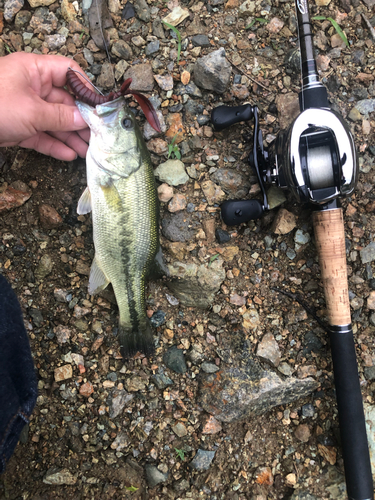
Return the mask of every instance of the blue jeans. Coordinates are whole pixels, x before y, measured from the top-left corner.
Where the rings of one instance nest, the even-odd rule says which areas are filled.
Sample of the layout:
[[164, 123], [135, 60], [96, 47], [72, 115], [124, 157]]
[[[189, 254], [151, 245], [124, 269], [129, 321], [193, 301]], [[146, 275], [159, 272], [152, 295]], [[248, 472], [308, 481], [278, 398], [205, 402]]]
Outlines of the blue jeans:
[[15, 293], [4, 277], [0, 273], [0, 473], [2, 473], [17, 444], [21, 431], [25, 424], [29, 422], [29, 418], [35, 405], [37, 396], [37, 378], [31, 354], [28, 337], [23, 323], [22, 312]]

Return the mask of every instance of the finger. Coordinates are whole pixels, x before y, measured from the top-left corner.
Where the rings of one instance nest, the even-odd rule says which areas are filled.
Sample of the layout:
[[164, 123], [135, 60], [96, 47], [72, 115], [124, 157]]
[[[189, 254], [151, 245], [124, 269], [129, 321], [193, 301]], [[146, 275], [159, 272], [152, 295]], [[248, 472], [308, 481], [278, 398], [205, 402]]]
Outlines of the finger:
[[52, 132], [49, 134], [62, 142], [72, 149], [82, 158], [86, 156], [88, 145], [76, 132], [66, 132], [54, 133]]
[[87, 128], [87, 124], [83, 119], [77, 107], [58, 103], [48, 103], [42, 99], [38, 99], [37, 107], [35, 109], [33, 124], [37, 131], [41, 131], [64, 132], [68, 132]]
[[[43, 56], [45, 55], [40, 55], [36, 60], [36, 62], [42, 81], [50, 85], [51, 84], [56, 87], [63, 87], [67, 82], [66, 78], [66, 74], [69, 67], [73, 69], [82, 73], [83, 71], [81, 67], [72, 59], [63, 56], [53, 55]], [[46, 57], [48, 57], [48, 65], [46, 62]]]
[[59, 160], [66, 161], [71, 161], [77, 158], [77, 153], [72, 149], [66, 145], [62, 142], [46, 133], [41, 132], [36, 135], [19, 143], [19, 146], [26, 148], [32, 149], [43, 154], [47, 155]]
[[48, 95], [46, 95], [43, 99], [49, 103], [58, 103], [67, 105], [71, 106], [75, 105], [75, 99], [70, 93], [65, 90], [61, 88], [52, 87], [52, 88]]
[[77, 131], [78, 135], [88, 144], [90, 140], [90, 129], [88, 128], [85, 129]]

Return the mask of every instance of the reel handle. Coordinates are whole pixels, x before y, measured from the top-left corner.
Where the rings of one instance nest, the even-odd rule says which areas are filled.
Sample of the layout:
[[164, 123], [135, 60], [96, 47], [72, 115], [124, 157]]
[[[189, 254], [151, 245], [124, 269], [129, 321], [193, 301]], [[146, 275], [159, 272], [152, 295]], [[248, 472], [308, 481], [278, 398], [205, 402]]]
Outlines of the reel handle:
[[238, 123], [242, 121], [247, 121], [252, 119], [254, 115], [253, 107], [249, 103], [244, 105], [236, 106], [235, 107], [222, 105], [217, 107], [212, 110], [211, 117], [211, 121], [216, 131], [220, 131], [234, 124]]
[[221, 206], [221, 215], [222, 219], [226, 225], [231, 226], [238, 225], [244, 222], [260, 218], [264, 211], [264, 207], [259, 200], [226, 200]]
[[336, 208], [313, 213], [313, 219], [316, 243], [318, 251], [322, 278], [324, 288], [330, 326], [329, 332], [330, 336], [336, 394], [346, 482], [349, 500], [373, 500], [373, 487], [371, 467], [366, 431], [362, 397], [351, 321], [347, 275], [344, 226], [342, 208]]

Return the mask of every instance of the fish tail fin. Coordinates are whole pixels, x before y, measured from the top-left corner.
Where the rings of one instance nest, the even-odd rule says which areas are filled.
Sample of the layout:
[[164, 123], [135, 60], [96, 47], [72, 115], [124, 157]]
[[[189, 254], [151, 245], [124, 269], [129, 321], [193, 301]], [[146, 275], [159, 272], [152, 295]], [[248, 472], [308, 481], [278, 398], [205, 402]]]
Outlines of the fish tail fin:
[[136, 329], [133, 329], [126, 326], [119, 325], [119, 338], [121, 354], [124, 359], [127, 359], [133, 356], [138, 352], [144, 353], [147, 357], [154, 353], [154, 345], [152, 329], [148, 319], [144, 324]]

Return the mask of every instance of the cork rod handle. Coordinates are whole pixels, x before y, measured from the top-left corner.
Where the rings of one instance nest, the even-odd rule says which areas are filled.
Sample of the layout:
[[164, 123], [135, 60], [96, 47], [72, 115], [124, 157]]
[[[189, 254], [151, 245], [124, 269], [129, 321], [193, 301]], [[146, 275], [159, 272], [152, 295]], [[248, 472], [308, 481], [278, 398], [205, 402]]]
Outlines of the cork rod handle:
[[313, 217], [315, 236], [325, 294], [328, 317], [330, 325], [347, 325], [351, 323], [350, 308], [348, 290], [347, 269], [343, 215], [341, 207], [336, 209], [314, 212]]

